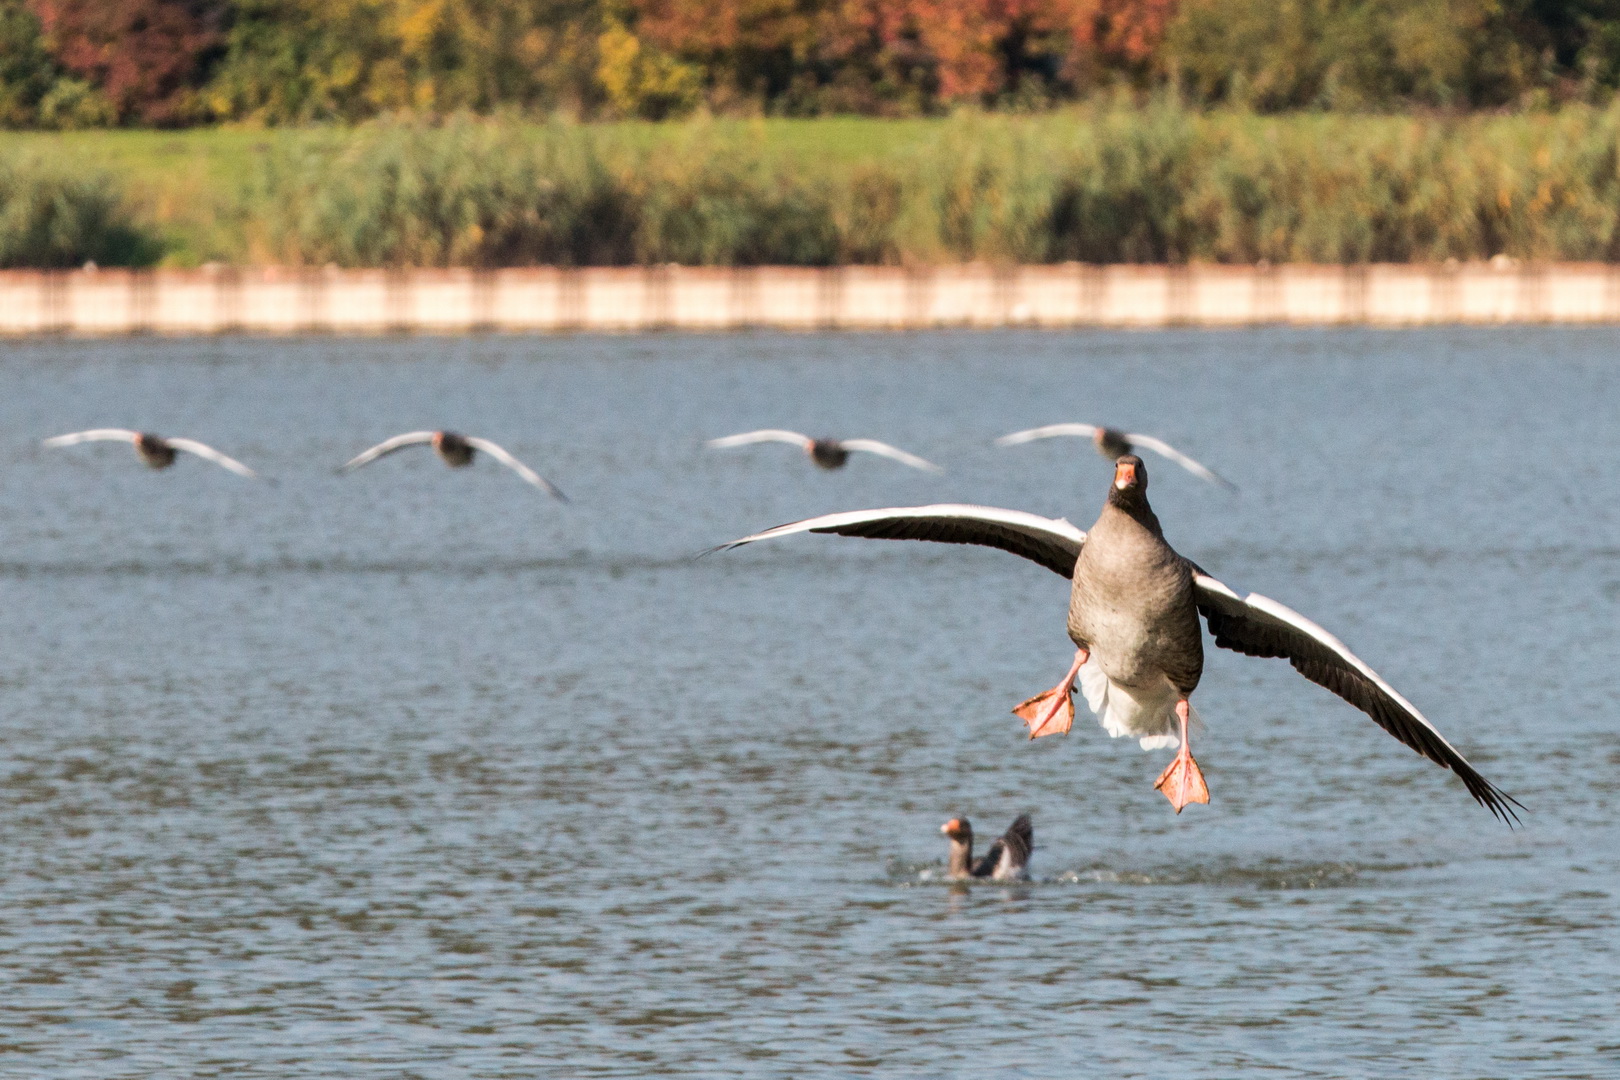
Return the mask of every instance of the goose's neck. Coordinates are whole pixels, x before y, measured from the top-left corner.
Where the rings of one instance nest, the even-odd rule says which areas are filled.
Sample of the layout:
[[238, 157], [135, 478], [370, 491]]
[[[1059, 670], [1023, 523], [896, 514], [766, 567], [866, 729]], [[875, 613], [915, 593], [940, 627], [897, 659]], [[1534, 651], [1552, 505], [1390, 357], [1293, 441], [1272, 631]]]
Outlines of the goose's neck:
[[1155, 536], [1163, 539], [1163, 531], [1158, 518], [1149, 505], [1144, 492], [1136, 489], [1123, 491], [1111, 486], [1108, 493], [1107, 506], [1133, 520]]
[[953, 878], [969, 877], [971, 873], [972, 861], [972, 840], [970, 836], [962, 840], [950, 839], [950, 848], [948, 870], [949, 876]]

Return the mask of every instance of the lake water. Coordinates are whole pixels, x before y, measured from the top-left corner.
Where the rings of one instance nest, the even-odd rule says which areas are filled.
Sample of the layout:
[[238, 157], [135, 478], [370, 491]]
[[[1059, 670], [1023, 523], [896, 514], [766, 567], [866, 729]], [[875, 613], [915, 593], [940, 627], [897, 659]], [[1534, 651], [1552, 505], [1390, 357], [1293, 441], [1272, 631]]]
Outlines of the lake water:
[[[1620, 1077], [1620, 422], [1620, 331], [1545, 328], [1418, 332], [1029, 333], [344, 341], [68, 341], [0, 346], [0, 980], [0, 1074], [20, 1076], [1001, 1076]], [[1457, 781], [1279, 662], [1213, 651], [1196, 700], [1209, 729], [1195, 744], [1214, 799], [1177, 817], [1151, 785], [1169, 755], [1108, 738], [1083, 710], [1070, 737], [1027, 741], [1010, 707], [1055, 682], [1069, 664], [1065, 584], [1044, 569], [996, 551], [810, 536], [694, 560], [699, 549], [820, 511], [962, 500], [1093, 521], [1110, 470], [1077, 440], [994, 450], [994, 435], [1071, 418], [1160, 434], [1239, 483], [1232, 496], [1150, 457], [1154, 504], [1174, 545], [1235, 587], [1269, 594], [1325, 623], [1420, 706], [1483, 772], [1529, 808], [1513, 832], [1474, 804]], [[1023, 810], [1036, 819], [1035, 882], [1021, 887], [943, 884], [942, 821], [962, 813], [991, 837]], [[386, 435], [445, 426], [501, 441], [574, 497], [557, 505], [488, 460], [456, 473], [419, 448], [341, 478], [331, 468]], [[938, 478], [869, 456], [824, 474], [787, 446], [704, 452], [702, 439], [765, 425], [886, 439], [947, 466]], [[152, 473], [116, 444], [41, 451], [40, 437], [109, 424], [207, 440], [280, 482], [255, 485], [191, 458]]]

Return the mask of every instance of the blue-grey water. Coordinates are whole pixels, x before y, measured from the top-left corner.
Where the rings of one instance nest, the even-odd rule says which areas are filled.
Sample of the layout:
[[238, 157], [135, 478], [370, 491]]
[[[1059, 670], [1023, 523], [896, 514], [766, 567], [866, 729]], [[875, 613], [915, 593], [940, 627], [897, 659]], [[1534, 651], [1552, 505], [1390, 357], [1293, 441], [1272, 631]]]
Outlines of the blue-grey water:
[[[1620, 422], [1620, 331], [1552, 328], [1486, 331], [764, 336], [348, 341], [68, 341], [0, 346], [0, 1074], [19, 1076], [989, 1076], [1620, 1077]], [[1067, 419], [1108, 422], [1164, 436], [1238, 482], [1235, 497], [1151, 458], [1152, 497], [1173, 544], [1227, 582], [1279, 598], [1338, 632], [1528, 810], [1512, 832], [1470, 801], [1460, 784], [1280, 662], [1212, 652], [1196, 701], [1208, 727], [1195, 741], [1214, 799], [1177, 817], [1150, 784], [1169, 756], [1106, 737], [1083, 710], [1071, 736], [1027, 742], [1010, 706], [1057, 681], [1070, 661], [1064, 582], [1003, 552], [810, 536], [694, 561], [697, 550], [819, 511], [960, 499], [1092, 521], [1110, 472], [1083, 442], [990, 448], [1008, 430]], [[574, 497], [556, 505], [491, 461], [454, 473], [420, 448], [339, 478], [331, 467], [388, 434], [451, 426], [504, 443]], [[939, 823], [963, 813], [990, 835], [1029, 810], [1039, 844], [1030, 886], [946, 885]], [[948, 466], [938, 478], [870, 457], [821, 473], [787, 446], [706, 453], [702, 439], [766, 425], [886, 439]], [[40, 437], [108, 424], [210, 441], [278, 481], [255, 485], [191, 458], [154, 473], [116, 443], [45, 452]]]

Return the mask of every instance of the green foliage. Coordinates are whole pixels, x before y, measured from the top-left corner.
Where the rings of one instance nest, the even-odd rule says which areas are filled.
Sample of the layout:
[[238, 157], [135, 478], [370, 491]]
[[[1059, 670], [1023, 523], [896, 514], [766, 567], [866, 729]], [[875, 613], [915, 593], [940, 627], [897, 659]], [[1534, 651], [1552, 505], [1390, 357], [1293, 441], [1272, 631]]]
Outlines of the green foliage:
[[1296, 108], [1366, 109], [1411, 103], [1442, 106], [1489, 105], [1512, 101], [1543, 80], [1534, 24], [1517, 18], [1503, 0], [1184, 0], [1161, 49], [1159, 64], [1196, 100], [1269, 110]]
[[50, 53], [38, 16], [21, 0], [0, 0], [0, 127], [68, 129], [106, 126], [116, 122], [116, 111], [103, 93], [89, 82], [64, 71]]
[[0, 126], [15, 127], [32, 125], [40, 101], [50, 89], [57, 74], [56, 66], [45, 47], [38, 18], [21, 0], [0, 0]]
[[642, 41], [616, 20], [598, 38], [599, 60], [596, 73], [610, 106], [621, 115], [651, 119], [659, 119], [692, 111], [700, 101], [703, 85], [702, 71], [695, 65], [684, 63]]
[[595, 80], [597, 38], [600, 21], [596, 0], [236, 0], [224, 57], [205, 93], [215, 116], [224, 119], [244, 118], [274, 124], [360, 119], [406, 110], [434, 116], [467, 110], [578, 108], [600, 95]]
[[217, 117], [250, 119], [270, 123], [296, 123], [361, 117], [372, 114], [380, 105], [372, 82], [391, 53], [381, 5], [364, 3], [311, 3], [304, 0], [239, 0], [226, 43], [226, 54], [205, 93], [210, 111]]
[[150, 265], [161, 253], [152, 234], [136, 226], [114, 182], [108, 175], [52, 165], [34, 157], [0, 156], [0, 267], [72, 267], [90, 261], [109, 266]]

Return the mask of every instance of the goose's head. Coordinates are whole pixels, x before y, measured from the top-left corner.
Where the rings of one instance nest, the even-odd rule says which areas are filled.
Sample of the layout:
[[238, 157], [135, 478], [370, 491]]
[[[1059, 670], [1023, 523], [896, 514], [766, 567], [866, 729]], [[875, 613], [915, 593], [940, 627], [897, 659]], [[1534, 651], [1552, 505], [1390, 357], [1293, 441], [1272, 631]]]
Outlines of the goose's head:
[[1136, 492], [1144, 494], [1147, 486], [1147, 473], [1142, 459], [1134, 454], [1129, 454], [1116, 459], [1113, 489], [1122, 493]]

